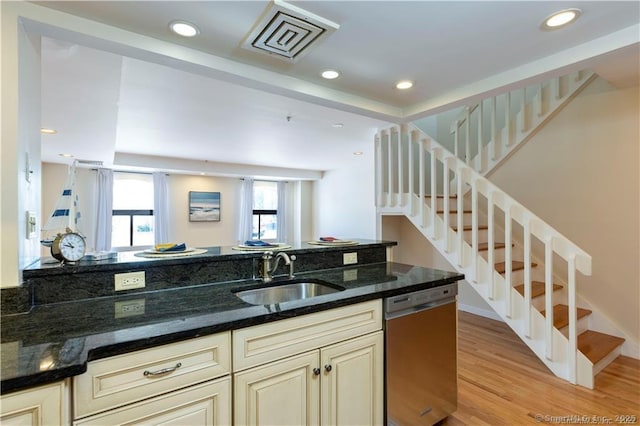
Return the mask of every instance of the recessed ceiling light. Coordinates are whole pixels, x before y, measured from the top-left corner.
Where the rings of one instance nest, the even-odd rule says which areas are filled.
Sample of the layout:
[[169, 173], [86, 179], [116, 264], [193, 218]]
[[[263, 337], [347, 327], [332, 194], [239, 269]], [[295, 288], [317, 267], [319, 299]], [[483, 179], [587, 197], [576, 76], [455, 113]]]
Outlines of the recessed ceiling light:
[[363, 152], [361, 151], [357, 151], [353, 152], [354, 157], [355, 156], [359, 156], [363, 155]]
[[56, 134], [58, 130], [46, 128], [41, 128], [40, 131], [43, 134]]
[[567, 9], [556, 12], [546, 18], [541, 25], [542, 30], [552, 30], [560, 28], [573, 22], [581, 15], [581, 9], [572, 8], [571, 9]]
[[322, 77], [326, 79], [335, 79], [339, 77], [340, 75], [340, 73], [338, 71], [334, 70], [327, 70], [322, 72]]
[[185, 21], [176, 20], [171, 22], [169, 26], [172, 31], [177, 34], [186, 37], [193, 37], [199, 34], [199, 29], [195, 25]]
[[410, 88], [413, 87], [413, 82], [408, 80], [402, 80], [404, 81], [400, 81], [396, 84], [396, 88], [400, 90], [405, 90]]
[[342, 123], [333, 123], [332, 126], [334, 128], [343, 128], [344, 126], [344, 124]]
[[74, 156], [71, 154], [66, 153], [62, 153], [60, 154], [59, 155], [59, 156], [67, 158], [70, 158]]

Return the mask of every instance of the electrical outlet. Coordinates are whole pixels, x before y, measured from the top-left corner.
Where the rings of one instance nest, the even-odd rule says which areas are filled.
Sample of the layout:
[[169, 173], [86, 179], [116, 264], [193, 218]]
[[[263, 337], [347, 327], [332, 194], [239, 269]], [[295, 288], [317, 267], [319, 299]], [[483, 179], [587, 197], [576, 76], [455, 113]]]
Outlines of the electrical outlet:
[[350, 253], [343, 253], [343, 264], [345, 265], [356, 264], [358, 263], [357, 256], [357, 252], [354, 252]]
[[130, 289], [143, 288], [145, 287], [145, 271], [137, 271], [139, 272], [134, 272], [118, 274], [114, 274], [115, 287], [115, 291], [130, 290]]
[[114, 307], [114, 316], [116, 319], [126, 317], [138, 315], [143, 315], [145, 312], [145, 299], [136, 299], [127, 301], [115, 302]]

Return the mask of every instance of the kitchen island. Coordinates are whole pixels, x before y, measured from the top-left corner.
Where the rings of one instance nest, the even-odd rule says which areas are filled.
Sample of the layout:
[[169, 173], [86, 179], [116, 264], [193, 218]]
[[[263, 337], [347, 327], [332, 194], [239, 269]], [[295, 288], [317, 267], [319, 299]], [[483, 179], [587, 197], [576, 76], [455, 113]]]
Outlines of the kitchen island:
[[[209, 248], [206, 255], [159, 261], [127, 258], [101, 264], [83, 264], [61, 267], [38, 265], [24, 274], [32, 304], [24, 311], [2, 316], [2, 355], [1, 366], [3, 394], [83, 375], [91, 362], [121, 356], [137, 351], [146, 350], [237, 330], [340, 310], [392, 296], [453, 283], [463, 278], [461, 274], [401, 264], [386, 261], [386, 249], [395, 243], [360, 240], [357, 246], [324, 248], [299, 246], [286, 251], [298, 257], [296, 279], [319, 280], [341, 287], [342, 291], [304, 299], [267, 305], [252, 305], [242, 301], [234, 293], [245, 288], [253, 288], [258, 281], [255, 276], [261, 252], [240, 252], [219, 248]], [[146, 288], [113, 293], [113, 273], [145, 270], [148, 284]], [[357, 253], [357, 264], [343, 265], [344, 253]], [[273, 284], [288, 278], [277, 276]], [[13, 295], [18, 302], [25, 297]]]

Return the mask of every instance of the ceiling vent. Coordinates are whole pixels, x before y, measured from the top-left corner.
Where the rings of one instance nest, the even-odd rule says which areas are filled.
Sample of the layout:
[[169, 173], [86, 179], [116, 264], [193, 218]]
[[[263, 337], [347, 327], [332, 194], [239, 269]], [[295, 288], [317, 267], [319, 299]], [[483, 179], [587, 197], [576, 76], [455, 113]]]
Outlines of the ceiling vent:
[[335, 23], [306, 11], [300, 8], [286, 3], [280, 0], [274, 0], [270, 7], [265, 11], [243, 43], [243, 47], [250, 50], [267, 54], [291, 62], [296, 62], [310, 51], [311, 47], [327, 37], [340, 27]]

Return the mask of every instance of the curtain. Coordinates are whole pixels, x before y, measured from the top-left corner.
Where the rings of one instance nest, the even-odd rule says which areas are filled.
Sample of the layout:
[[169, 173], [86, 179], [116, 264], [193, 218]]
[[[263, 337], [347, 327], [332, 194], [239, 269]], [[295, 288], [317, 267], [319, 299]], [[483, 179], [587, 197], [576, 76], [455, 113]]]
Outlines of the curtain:
[[286, 182], [280, 180], [277, 184], [278, 203], [277, 208], [277, 242], [287, 242], [286, 213], [286, 203], [287, 199], [286, 190]]
[[113, 170], [101, 168], [97, 170], [96, 180], [97, 178], [97, 209], [96, 229], [95, 240], [95, 251], [107, 251], [111, 250], [112, 227], [113, 193]]
[[238, 226], [238, 243], [241, 244], [248, 240], [250, 240], [252, 236], [253, 224], [253, 179], [245, 178], [242, 184], [240, 200], [240, 211]]
[[156, 172], [153, 175], [154, 201], [154, 238], [156, 244], [165, 243], [169, 242], [169, 200], [166, 173]]

